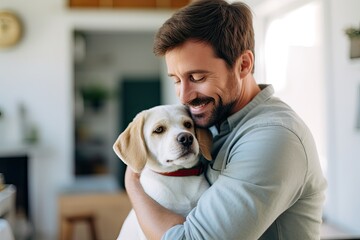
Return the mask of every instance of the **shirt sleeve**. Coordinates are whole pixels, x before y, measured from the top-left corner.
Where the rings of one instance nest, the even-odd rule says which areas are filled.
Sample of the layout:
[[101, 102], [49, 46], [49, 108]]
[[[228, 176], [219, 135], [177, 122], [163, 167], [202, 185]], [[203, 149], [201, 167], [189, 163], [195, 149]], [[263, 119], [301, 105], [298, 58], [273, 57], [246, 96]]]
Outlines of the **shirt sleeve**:
[[182, 225], [177, 225], [168, 230], [163, 236], [162, 240], [189, 239], [258, 239], [274, 221], [300, 197], [307, 172], [307, 156], [300, 138], [287, 128], [280, 126], [266, 126], [253, 129], [241, 137], [232, 141], [229, 153], [226, 159], [226, 165], [215, 182], [201, 197], [196, 208], [191, 211]]

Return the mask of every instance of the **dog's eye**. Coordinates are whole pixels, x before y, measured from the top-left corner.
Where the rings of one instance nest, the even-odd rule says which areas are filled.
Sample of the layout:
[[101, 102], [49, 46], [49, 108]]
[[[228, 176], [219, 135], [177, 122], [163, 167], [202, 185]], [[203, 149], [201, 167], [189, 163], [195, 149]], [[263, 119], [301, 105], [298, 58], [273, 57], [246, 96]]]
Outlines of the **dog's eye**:
[[185, 122], [184, 125], [185, 128], [190, 128], [188, 129], [192, 128], [192, 123], [190, 122]]
[[164, 127], [160, 126], [158, 127], [154, 130], [154, 133], [159, 134], [163, 132], [165, 130]]

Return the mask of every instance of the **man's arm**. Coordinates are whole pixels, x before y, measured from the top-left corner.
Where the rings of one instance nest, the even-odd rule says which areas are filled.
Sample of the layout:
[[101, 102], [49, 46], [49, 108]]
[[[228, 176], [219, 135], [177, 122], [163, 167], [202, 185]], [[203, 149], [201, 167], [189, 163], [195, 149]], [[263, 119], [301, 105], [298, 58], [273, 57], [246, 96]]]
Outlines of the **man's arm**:
[[173, 212], [165, 208], [159, 204], [146, 194], [141, 185], [139, 177], [139, 174], [135, 173], [129, 168], [127, 168], [125, 179], [126, 189], [136, 214], [137, 218], [142, 229], [148, 239], [161, 239], [161, 238], [167, 230], [176, 225], [181, 224], [185, 221], [184, 217]]
[[145, 194], [141, 186], [138, 175], [127, 171], [126, 181], [130, 198], [133, 202], [140, 224], [146, 236], [151, 239], [258, 239], [275, 220], [280, 215], [297, 201], [301, 193], [307, 169], [307, 164], [304, 149], [297, 136], [290, 131], [282, 127], [265, 127], [254, 129], [240, 140], [233, 147], [226, 166], [211, 187], [200, 198], [198, 204], [185, 219], [163, 208]]

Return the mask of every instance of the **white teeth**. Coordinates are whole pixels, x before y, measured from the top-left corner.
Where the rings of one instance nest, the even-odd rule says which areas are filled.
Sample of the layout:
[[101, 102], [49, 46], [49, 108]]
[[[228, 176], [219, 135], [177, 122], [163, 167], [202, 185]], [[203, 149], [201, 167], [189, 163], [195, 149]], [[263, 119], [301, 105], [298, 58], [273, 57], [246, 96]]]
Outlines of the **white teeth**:
[[192, 107], [196, 109], [201, 108], [207, 104], [200, 104], [202, 105], [194, 106]]

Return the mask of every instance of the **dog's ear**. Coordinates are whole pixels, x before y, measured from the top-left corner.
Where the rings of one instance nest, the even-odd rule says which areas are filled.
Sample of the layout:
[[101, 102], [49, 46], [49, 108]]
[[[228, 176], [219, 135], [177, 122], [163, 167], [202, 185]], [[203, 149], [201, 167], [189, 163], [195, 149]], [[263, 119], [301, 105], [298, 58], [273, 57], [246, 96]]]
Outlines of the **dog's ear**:
[[210, 130], [202, 128], [197, 128], [195, 129], [196, 133], [196, 136], [199, 144], [200, 150], [205, 159], [210, 160], [208, 161], [212, 160], [211, 152], [212, 142], [212, 135], [210, 131]]
[[147, 148], [144, 140], [143, 131], [144, 120], [145, 116], [145, 112], [140, 112], [120, 135], [113, 145], [113, 149], [122, 161], [130, 167], [135, 172], [139, 173], [144, 167], [146, 163], [147, 159]]

